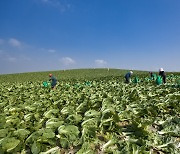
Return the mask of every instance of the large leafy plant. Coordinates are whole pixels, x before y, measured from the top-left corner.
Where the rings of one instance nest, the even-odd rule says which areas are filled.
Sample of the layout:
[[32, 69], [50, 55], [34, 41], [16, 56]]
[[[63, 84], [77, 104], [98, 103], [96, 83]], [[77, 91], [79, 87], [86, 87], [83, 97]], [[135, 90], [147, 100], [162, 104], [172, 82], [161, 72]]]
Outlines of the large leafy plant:
[[0, 153], [52, 153], [65, 153], [72, 152], [81, 154], [88, 153], [168, 153], [180, 154], [180, 92], [176, 82], [180, 76], [171, 76], [167, 78], [169, 84], [156, 86], [154, 80], [145, 80], [144, 76], [139, 75], [139, 82], [129, 84], [125, 84], [121, 78], [112, 76], [108, 77], [95, 78], [92, 80], [83, 79], [79, 80], [69, 79], [60, 82], [55, 91], [42, 86], [42, 81], [34, 82], [16, 82], [12, 83], [2, 82], [0, 89]]

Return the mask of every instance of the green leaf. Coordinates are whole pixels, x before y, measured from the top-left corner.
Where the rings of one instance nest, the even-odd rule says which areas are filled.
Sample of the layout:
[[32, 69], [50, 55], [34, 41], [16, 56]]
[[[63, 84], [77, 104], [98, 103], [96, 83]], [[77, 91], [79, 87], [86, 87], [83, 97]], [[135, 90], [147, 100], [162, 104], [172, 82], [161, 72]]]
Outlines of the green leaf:
[[89, 118], [93, 117], [97, 117], [100, 116], [100, 112], [94, 110], [91, 110], [87, 111], [84, 115], [84, 116]]
[[34, 142], [31, 148], [31, 152], [34, 154], [39, 154], [40, 150], [41, 152], [41, 147], [39, 143], [35, 142]]
[[55, 129], [61, 126], [64, 122], [65, 121], [56, 121], [58, 122], [52, 121], [47, 121], [46, 124], [46, 128], [50, 128]]
[[74, 142], [79, 140], [79, 137], [78, 136], [80, 132], [79, 131], [77, 126], [71, 125], [66, 125], [68, 126], [62, 125], [64, 126], [60, 126], [58, 129], [60, 141], [61, 145], [64, 147], [68, 146], [68, 148], [71, 144], [75, 143], [74, 144], [76, 143]]
[[30, 114], [26, 114], [24, 117], [25, 122], [26, 121], [30, 121], [31, 117], [32, 117], [32, 113], [28, 113]]
[[62, 125], [64, 126], [60, 126], [58, 129], [59, 134], [63, 134], [71, 136], [73, 133], [76, 137], [77, 136], [79, 135], [79, 131], [77, 126], [73, 125], [66, 125], [68, 126]]
[[94, 127], [89, 127], [87, 128], [86, 126], [84, 129], [83, 127], [82, 134], [83, 140], [86, 141], [93, 140], [95, 138], [96, 134], [96, 128]]
[[78, 114], [71, 114], [73, 115], [69, 115], [66, 119], [68, 122], [69, 123], [73, 124], [77, 124], [82, 120], [82, 116]]
[[67, 138], [62, 138], [61, 136], [60, 141], [60, 143], [63, 148], [68, 148], [70, 146], [69, 142]]
[[78, 154], [95, 154], [94, 150], [92, 148], [90, 143], [86, 142], [84, 143], [83, 144], [81, 148], [77, 153]]
[[25, 129], [19, 129], [15, 131], [14, 130], [14, 135], [21, 138], [22, 139], [26, 138], [27, 135], [30, 134], [30, 131], [29, 131]]
[[2, 149], [3, 149], [8, 152], [12, 151], [14, 149], [19, 145], [20, 142], [21, 141], [15, 138], [7, 138], [3, 140], [2, 143]]
[[41, 135], [42, 136], [43, 131], [41, 130], [34, 132], [26, 139], [26, 143], [31, 143], [38, 139]]
[[55, 133], [50, 129], [45, 129], [43, 132], [43, 137], [48, 138], [54, 138], [55, 137]]
[[73, 113], [73, 111], [72, 107], [64, 107], [61, 111], [62, 114], [65, 115], [69, 115], [67, 114]]
[[52, 118], [54, 114], [58, 113], [60, 111], [57, 109], [52, 109], [50, 110], [45, 112], [44, 115], [46, 118]]
[[92, 119], [88, 119], [81, 123], [82, 127], [89, 127], [94, 126], [92, 127], [97, 127], [98, 119], [94, 118], [90, 118]]
[[0, 138], [6, 137], [6, 136], [8, 133], [8, 129], [0, 129]]
[[102, 146], [102, 151], [103, 151], [108, 147], [111, 145], [113, 145], [115, 143], [114, 140], [110, 140]]
[[59, 147], [56, 147], [52, 148], [45, 152], [41, 152], [40, 154], [60, 154], [60, 150]]

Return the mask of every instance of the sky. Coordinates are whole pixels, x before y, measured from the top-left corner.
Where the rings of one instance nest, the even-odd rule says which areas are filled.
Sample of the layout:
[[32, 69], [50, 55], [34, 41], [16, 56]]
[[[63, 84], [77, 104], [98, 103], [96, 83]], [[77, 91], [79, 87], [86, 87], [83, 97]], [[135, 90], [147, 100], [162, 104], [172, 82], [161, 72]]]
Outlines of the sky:
[[162, 67], [166, 71], [180, 71], [180, 0], [0, 0], [0, 74], [58, 70], [84, 68], [111, 68], [135, 70], [157, 71]]

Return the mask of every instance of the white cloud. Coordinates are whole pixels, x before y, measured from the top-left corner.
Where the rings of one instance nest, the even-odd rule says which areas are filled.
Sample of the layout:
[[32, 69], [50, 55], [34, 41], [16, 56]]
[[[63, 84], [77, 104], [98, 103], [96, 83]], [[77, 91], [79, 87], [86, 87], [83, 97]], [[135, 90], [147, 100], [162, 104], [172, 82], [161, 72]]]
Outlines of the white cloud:
[[41, 0], [42, 2], [50, 5], [55, 7], [60, 5], [61, 3], [57, 0]]
[[69, 9], [70, 9], [71, 5], [68, 3], [67, 2], [67, 1], [53, 0], [41, 0], [41, 2], [47, 5], [54, 7], [58, 9], [62, 12], [64, 12]]
[[27, 61], [31, 61], [33, 60], [29, 57], [25, 55], [20, 55], [16, 54], [16, 56], [13, 55], [5, 51], [0, 49], [0, 61], [4, 61], [12, 63], [10, 62], [18, 62]]
[[9, 39], [9, 44], [14, 47], [21, 47], [22, 43], [21, 45], [21, 42], [14, 38], [10, 38], [12, 39]]
[[2, 39], [0, 39], [0, 45], [4, 44], [4, 40]]
[[8, 56], [7, 61], [12, 62], [16, 62], [17, 60], [17, 58], [13, 57], [9, 57]]
[[59, 1], [57, 0], [41, 0], [44, 2], [49, 2], [53, 3], [54, 1], [54, 3]]
[[106, 61], [98, 59], [99, 60], [95, 60], [95, 64], [99, 67], [103, 67], [108, 63]]
[[22, 55], [18, 58], [21, 60], [28, 61], [32, 61], [32, 59], [31, 58], [24, 55]]
[[64, 58], [60, 59], [60, 61], [63, 65], [67, 65], [66, 66], [75, 64], [75, 62], [72, 58], [68, 57], [62, 57]]
[[49, 49], [48, 52], [51, 53], [55, 53], [57, 51], [53, 49]]

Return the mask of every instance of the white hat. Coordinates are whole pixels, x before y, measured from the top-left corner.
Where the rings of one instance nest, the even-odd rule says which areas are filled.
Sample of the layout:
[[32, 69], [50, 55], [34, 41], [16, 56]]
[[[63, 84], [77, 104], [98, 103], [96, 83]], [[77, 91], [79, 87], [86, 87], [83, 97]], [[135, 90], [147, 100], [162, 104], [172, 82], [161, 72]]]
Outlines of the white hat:
[[160, 68], [159, 71], [164, 71], [163, 68]]
[[133, 71], [130, 71], [131, 74], [133, 74]]

